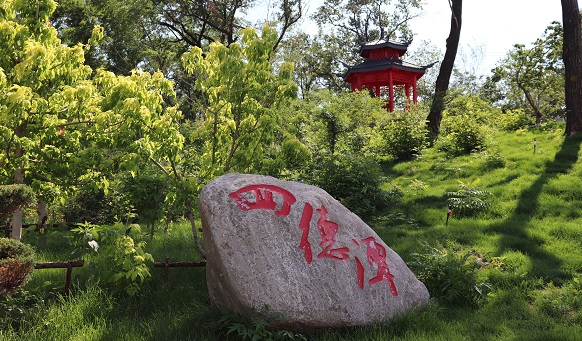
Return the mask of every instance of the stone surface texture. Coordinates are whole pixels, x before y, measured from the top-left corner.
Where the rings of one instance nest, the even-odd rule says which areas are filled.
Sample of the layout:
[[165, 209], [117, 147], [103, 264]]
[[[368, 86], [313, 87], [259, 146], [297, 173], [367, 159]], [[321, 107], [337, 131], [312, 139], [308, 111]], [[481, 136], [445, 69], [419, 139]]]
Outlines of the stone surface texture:
[[276, 323], [278, 328], [303, 331], [316, 329], [367, 325], [388, 321], [401, 313], [428, 305], [429, 294], [426, 288], [414, 275], [399, 256], [384, 243], [370, 227], [322, 189], [296, 182], [278, 180], [272, 177], [240, 174], [228, 174], [216, 179], [204, 187], [200, 196], [199, 206], [201, 214], [204, 243], [207, 254], [207, 283], [211, 302], [215, 307], [232, 311], [248, 316], [252, 310], [260, 311], [268, 305], [269, 311], [283, 313], [285, 317]]

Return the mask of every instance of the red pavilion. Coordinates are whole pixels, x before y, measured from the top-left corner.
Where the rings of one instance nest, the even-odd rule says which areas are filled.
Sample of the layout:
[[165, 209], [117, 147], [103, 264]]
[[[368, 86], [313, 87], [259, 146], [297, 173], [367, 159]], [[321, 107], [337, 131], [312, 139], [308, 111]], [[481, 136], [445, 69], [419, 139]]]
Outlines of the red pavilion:
[[410, 91], [412, 88], [412, 99], [413, 103], [417, 104], [417, 82], [432, 65], [422, 66], [418, 66], [399, 59], [405, 54], [410, 43], [402, 43], [391, 41], [387, 39], [379, 39], [379, 40], [361, 44], [360, 48], [358, 52], [361, 57], [365, 58], [365, 62], [352, 66], [348, 66], [348, 69], [344, 75], [344, 81], [350, 83], [352, 91], [361, 91], [365, 88], [375, 92], [376, 97], [380, 97], [381, 92], [386, 90], [382, 88], [387, 86], [389, 95], [388, 104], [388, 109], [394, 112], [394, 92], [395, 88], [404, 88], [407, 102], [407, 108], [410, 101]]

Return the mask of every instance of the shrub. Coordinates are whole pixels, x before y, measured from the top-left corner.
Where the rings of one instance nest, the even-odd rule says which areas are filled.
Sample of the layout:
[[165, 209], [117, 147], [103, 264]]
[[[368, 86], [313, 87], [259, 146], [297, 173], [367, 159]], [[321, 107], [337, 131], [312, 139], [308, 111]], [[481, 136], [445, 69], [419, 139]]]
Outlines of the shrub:
[[112, 224], [117, 221], [124, 221], [133, 216], [132, 212], [133, 208], [129, 202], [127, 196], [121, 193], [117, 193], [113, 195], [110, 193], [106, 194], [104, 190], [91, 186], [85, 186], [78, 191], [63, 207], [63, 215], [66, 222], [89, 222], [93, 224]]
[[376, 137], [374, 141], [374, 147], [380, 154], [389, 155], [398, 160], [406, 160], [410, 159], [416, 155], [427, 146], [428, 138], [428, 131], [426, 127], [426, 122], [424, 118], [424, 114], [418, 111], [410, 111], [396, 113], [394, 118], [376, 127]]
[[309, 183], [323, 189], [349, 209], [359, 215], [364, 215], [369, 214], [386, 205], [390, 200], [389, 194], [381, 189], [381, 185], [383, 181], [383, 175], [379, 165], [372, 159], [368, 157], [351, 155], [341, 155], [336, 154], [329, 156], [321, 156], [316, 158], [311, 166], [304, 175], [305, 180]]
[[478, 150], [486, 146], [486, 126], [480, 124], [472, 117], [468, 115], [463, 115], [453, 116], [445, 114], [441, 126], [441, 133], [436, 145], [438, 149], [443, 151], [450, 155], [456, 156], [469, 153], [474, 150]]
[[28, 281], [34, 267], [34, 251], [30, 246], [14, 239], [0, 238], [0, 294], [5, 295], [10, 294], [23, 285]]
[[91, 264], [89, 269], [94, 277], [115, 288], [122, 288], [128, 295], [132, 296], [138, 293], [143, 282], [150, 278], [151, 274], [148, 267], [153, 261], [152, 255], [144, 251], [146, 243], [142, 240], [144, 236], [141, 231], [139, 225], [135, 224], [127, 226], [118, 223], [112, 226], [101, 226], [85, 224], [81, 227], [70, 230], [81, 235], [81, 243], [88, 252], [83, 258]]
[[480, 190], [474, 186], [478, 183], [478, 179], [469, 184], [466, 184], [459, 180], [459, 190], [455, 192], [447, 192], [448, 197], [448, 203], [450, 208], [453, 209], [454, 214], [461, 217], [474, 216], [488, 209], [491, 204], [485, 200], [491, 193], [487, 191]]
[[35, 199], [34, 193], [30, 187], [22, 184], [15, 184], [11, 185], [0, 185], [0, 222], [2, 222], [5, 217], [21, 208], [28, 205], [34, 201]]
[[307, 340], [305, 336], [299, 333], [283, 330], [272, 330], [277, 321], [284, 319], [284, 314], [277, 312], [271, 312], [269, 307], [265, 306], [261, 311], [252, 310], [248, 312], [249, 318], [230, 312], [223, 312], [221, 318], [211, 325], [215, 331], [228, 339], [232, 336], [237, 340]]
[[500, 129], [507, 132], [516, 131], [527, 127], [534, 124], [533, 117], [534, 116], [526, 114], [523, 109], [518, 109], [514, 110], [509, 110], [496, 116], [495, 121], [495, 125]]
[[478, 280], [477, 271], [481, 266], [471, 259], [471, 253], [467, 251], [455, 251], [451, 246], [445, 247], [438, 243], [436, 247], [431, 247], [425, 242], [423, 245], [424, 253], [421, 254], [417, 253], [412, 254], [413, 260], [409, 265], [419, 280], [423, 282], [429, 291], [431, 296], [440, 300], [447, 304], [456, 305], [471, 305], [475, 306], [481, 303], [491, 289], [490, 284]]

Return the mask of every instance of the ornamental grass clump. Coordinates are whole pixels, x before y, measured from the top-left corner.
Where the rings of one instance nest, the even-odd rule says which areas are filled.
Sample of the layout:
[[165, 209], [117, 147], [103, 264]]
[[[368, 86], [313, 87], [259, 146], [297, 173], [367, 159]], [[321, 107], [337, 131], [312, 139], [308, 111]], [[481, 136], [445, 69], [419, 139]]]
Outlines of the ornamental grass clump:
[[9, 295], [25, 284], [30, 278], [31, 273], [34, 268], [34, 252], [31, 246], [14, 239], [4, 238], [0, 238], [0, 296]]

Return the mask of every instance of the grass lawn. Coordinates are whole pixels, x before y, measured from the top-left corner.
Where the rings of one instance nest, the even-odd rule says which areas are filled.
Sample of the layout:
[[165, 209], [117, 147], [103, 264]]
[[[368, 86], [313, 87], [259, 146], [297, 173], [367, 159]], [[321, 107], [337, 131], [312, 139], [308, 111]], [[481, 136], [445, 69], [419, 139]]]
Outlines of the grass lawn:
[[[414, 161], [383, 164], [386, 190], [398, 190], [404, 194], [400, 202], [367, 219], [383, 240], [407, 262], [413, 262], [416, 254], [428, 253], [426, 246], [468, 256], [468, 263], [478, 262], [477, 278], [491, 285], [491, 291], [476, 305], [461, 305], [433, 299], [426, 309], [409, 313], [386, 325], [324, 332], [304, 337], [312, 340], [582, 340], [582, 162], [578, 162], [582, 137], [564, 138], [562, 124], [550, 128], [493, 134], [491, 146], [485, 151], [453, 158], [430, 148]], [[12, 325], [3, 321], [0, 339], [21, 340], [224, 340], [225, 336], [217, 332], [215, 326], [223, 315], [210, 309], [207, 293], [204, 268], [172, 268], [168, 283], [163, 282], [161, 268], [151, 269], [152, 277], [135, 297], [114, 293], [96, 283], [87, 280], [83, 270], [75, 269], [73, 293], [64, 299], [60, 294], [64, 285], [65, 270], [37, 270], [22, 292], [0, 307], [16, 309], [10, 316], [18, 317]], [[169, 256], [172, 260], [197, 261], [190, 226], [176, 223], [167, 234], [160, 232], [147, 245], [147, 249], [158, 262]], [[447, 225], [447, 193], [458, 191], [460, 183], [491, 193], [485, 200], [490, 206], [476, 217], [461, 217], [455, 210]], [[52, 231], [48, 236], [46, 249], [38, 252], [38, 261], [71, 259], [71, 241], [66, 231]], [[34, 244], [35, 235], [29, 230], [24, 240]], [[534, 152], [534, 137], [538, 143]]]

